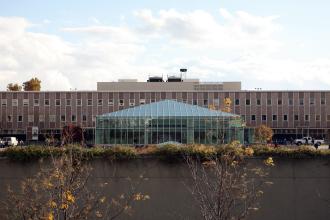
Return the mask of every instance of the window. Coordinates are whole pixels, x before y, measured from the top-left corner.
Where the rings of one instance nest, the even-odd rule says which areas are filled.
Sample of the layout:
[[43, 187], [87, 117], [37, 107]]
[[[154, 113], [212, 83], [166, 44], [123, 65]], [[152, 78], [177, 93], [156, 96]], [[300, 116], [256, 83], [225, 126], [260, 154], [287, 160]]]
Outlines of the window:
[[108, 106], [113, 106], [113, 99], [109, 99], [108, 102]]
[[193, 105], [197, 105], [197, 100], [195, 98], [193, 101]]
[[272, 119], [273, 121], [277, 121], [277, 115], [272, 115]]
[[282, 99], [278, 99], [278, 105], [282, 105]]
[[81, 99], [77, 99], [76, 101], [76, 105], [79, 106], [83, 105], [82, 104], [82, 100]]
[[71, 106], [71, 99], [66, 99], [66, 106]]
[[250, 99], [246, 99], [245, 103], [246, 105], [250, 105]]
[[2, 99], [1, 102], [2, 107], [3, 106], [7, 106], [7, 99]]
[[135, 106], [135, 100], [134, 99], [130, 99], [129, 102], [129, 106]]
[[261, 105], [261, 101], [262, 100], [258, 99], [256, 100], [256, 104], [260, 106]]
[[[213, 103], [215, 106], [219, 106], [219, 99], [215, 99], [214, 98]], [[185, 101], [184, 99], [184, 103], [187, 103]]]
[[92, 117], [92, 121], [95, 122], [96, 120], [96, 116], [94, 114]]
[[23, 99], [23, 106], [28, 106], [29, 104], [29, 100], [27, 99]]
[[283, 115], [283, 120], [286, 121], [288, 120], [288, 115]]
[[272, 103], [271, 99], [267, 99], [267, 105], [272, 105]]
[[309, 121], [309, 115], [305, 115], [305, 121]]
[[251, 120], [254, 121], [256, 120], [256, 115], [251, 115]]
[[294, 115], [294, 120], [297, 121], [299, 120], [299, 116], [298, 115]]
[[55, 105], [58, 106], [62, 105], [61, 104], [61, 100], [60, 99], [56, 99], [55, 101]]
[[98, 99], [98, 106], [103, 106], [103, 100], [102, 99]]
[[209, 100], [205, 99], [203, 101], [204, 106], [207, 106], [208, 105], [208, 101]]
[[7, 118], [7, 122], [12, 122], [12, 115], [8, 115]]
[[316, 115], [315, 118], [316, 121], [320, 121], [320, 115]]
[[28, 115], [28, 122], [31, 122], [29, 123], [34, 122], [34, 115]]
[[34, 106], [39, 106], [39, 99], [34, 99]]
[[144, 105], [146, 101], [144, 100], [146, 99], [140, 99], [140, 105]]
[[18, 106], [18, 100], [17, 99], [13, 99], [12, 102], [12, 106]]
[[45, 99], [44, 101], [44, 105], [47, 106], [49, 106], [49, 99]]
[[299, 105], [304, 105], [304, 100], [305, 99], [301, 98], [299, 100]]
[[235, 99], [235, 105], [239, 105], [240, 104], [240, 100], [239, 99]]
[[18, 122], [22, 122], [23, 121], [23, 117], [24, 116], [20, 115], [18, 117]]
[[55, 122], [56, 120], [56, 116], [54, 115], [50, 115], [49, 118], [50, 122]]
[[242, 120], [245, 121], [246, 120], [246, 116], [245, 115], [241, 115]]
[[289, 99], [288, 102], [289, 106], [293, 106], [293, 99]]
[[76, 115], [72, 115], [71, 117], [71, 121], [74, 122], [76, 122]]
[[[155, 99], [151, 99], [151, 103], [155, 102], [156, 100]], [[187, 100], [185, 99], [182, 101], [185, 103], [187, 103]]]
[[87, 106], [92, 106], [92, 99], [88, 99], [87, 102]]
[[267, 116], [266, 115], [262, 115], [262, 121], [266, 121], [267, 120]]
[[315, 105], [315, 99], [314, 98], [310, 98], [310, 105]]
[[321, 98], [321, 105], [325, 105], [326, 101], [325, 102], [325, 98]]
[[66, 120], [66, 119], [65, 115], [61, 115], [61, 122], [65, 122]]
[[82, 119], [83, 121], [87, 121], [87, 116], [85, 115], [83, 115]]
[[[121, 99], [119, 101], [119, 106], [124, 106], [124, 101], [125, 100]], [[140, 103], [141, 105], [141, 100]]]
[[327, 115], [327, 121], [330, 121], [330, 115]]
[[44, 122], [45, 120], [45, 116], [43, 115], [39, 115], [39, 122]]

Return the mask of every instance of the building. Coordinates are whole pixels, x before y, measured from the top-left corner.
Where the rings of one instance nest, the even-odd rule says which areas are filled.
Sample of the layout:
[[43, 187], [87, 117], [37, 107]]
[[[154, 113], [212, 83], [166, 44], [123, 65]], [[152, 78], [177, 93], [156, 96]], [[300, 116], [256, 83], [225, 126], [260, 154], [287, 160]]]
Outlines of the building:
[[183, 79], [179, 77], [169, 77], [166, 81], [161, 77], [150, 77], [148, 82], [139, 82], [135, 80], [120, 80], [116, 82], [98, 82], [96, 91], [51, 91], [29, 92], [0, 92], [0, 136], [16, 136], [20, 139], [35, 140], [41, 140], [47, 135], [51, 134], [57, 137], [60, 135], [62, 127], [68, 124], [73, 124], [83, 126], [87, 138], [93, 143], [96, 116], [163, 100], [174, 100], [188, 104], [219, 109], [224, 108], [224, 98], [231, 98], [231, 113], [240, 115], [245, 120], [247, 127], [254, 127], [265, 124], [273, 128], [276, 139], [289, 139], [309, 135], [316, 137], [328, 137], [330, 126], [330, 91], [298, 91], [294, 90], [282, 91], [252, 90], [241, 90], [241, 82], [205, 83], [195, 79]]
[[243, 122], [240, 116], [216, 110], [212, 110], [195, 105], [188, 104], [171, 100], [164, 100], [117, 111], [101, 115], [96, 117], [95, 144], [108, 145], [123, 144], [136, 145], [159, 144], [169, 142], [174, 142], [186, 144], [204, 144], [211, 145], [227, 143], [236, 140], [244, 142], [244, 131]]

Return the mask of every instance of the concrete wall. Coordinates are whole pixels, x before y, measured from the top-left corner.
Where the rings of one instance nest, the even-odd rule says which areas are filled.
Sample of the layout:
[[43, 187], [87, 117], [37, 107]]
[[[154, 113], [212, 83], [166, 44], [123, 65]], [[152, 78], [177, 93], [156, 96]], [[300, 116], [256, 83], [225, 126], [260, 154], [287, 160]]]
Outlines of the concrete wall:
[[[154, 159], [135, 160], [127, 162], [120, 162], [112, 163], [101, 159], [93, 161], [94, 168], [91, 185], [95, 185], [101, 182], [110, 182], [109, 187], [106, 192], [107, 195], [124, 192], [128, 188], [128, 183], [125, 177], [131, 177], [135, 182], [142, 173], [148, 179], [142, 183], [138, 191], [150, 195], [151, 199], [147, 201], [141, 202], [134, 206], [134, 213], [132, 217], [125, 216], [121, 219], [200, 219], [198, 208], [192, 197], [187, 189], [190, 181], [190, 176], [185, 164], [166, 162]], [[318, 191], [324, 199], [330, 199], [330, 160], [322, 159], [313, 159], [296, 160], [279, 159], [275, 160], [276, 166], [270, 172], [269, 180], [275, 184], [265, 189], [265, 193], [261, 201], [261, 205], [260, 210], [251, 215], [248, 219], [259, 220], [276, 220], [280, 219], [285, 220], [307, 220], [312, 219], [325, 220], [330, 218], [330, 203], [328, 203], [318, 196]], [[20, 180], [24, 177], [30, 176], [37, 172], [40, 165], [37, 163], [25, 163], [13, 162], [6, 160], [0, 160], [0, 189], [6, 189], [5, 185], [10, 184], [17, 187]], [[5, 190], [0, 190], [0, 201], [3, 201]], [[250, 164], [262, 163], [262, 160], [250, 160]]]

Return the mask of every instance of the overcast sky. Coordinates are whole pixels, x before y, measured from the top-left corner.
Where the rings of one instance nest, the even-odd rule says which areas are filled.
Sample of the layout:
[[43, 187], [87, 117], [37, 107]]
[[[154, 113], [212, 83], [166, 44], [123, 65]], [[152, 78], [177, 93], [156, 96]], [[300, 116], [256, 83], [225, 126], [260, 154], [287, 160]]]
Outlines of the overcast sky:
[[120, 78], [135, 78], [145, 81], [148, 75], [167, 75], [178, 74], [181, 67], [188, 68], [187, 78], [199, 78], [203, 81], [242, 81], [243, 89], [261, 88], [265, 90], [270, 89], [330, 89], [330, 0], [221, 0], [130, 0], [92, 0], [9, 0], [0, 0], [0, 90], [5, 90], [8, 83], [13, 82], [21, 83], [35, 76], [42, 80], [42, 90], [68, 90], [73, 89], [96, 90], [96, 81], [114, 81]]

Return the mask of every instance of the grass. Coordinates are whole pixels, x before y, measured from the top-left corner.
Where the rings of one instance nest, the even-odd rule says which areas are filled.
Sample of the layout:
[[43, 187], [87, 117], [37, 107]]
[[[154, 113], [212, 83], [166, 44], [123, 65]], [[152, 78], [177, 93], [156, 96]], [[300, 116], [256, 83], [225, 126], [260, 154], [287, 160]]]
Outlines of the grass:
[[135, 148], [128, 146], [104, 147], [84, 148], [75, 145], [58, 148], [58, 147], [33, 146], [23, 147], [10, 147], [0, 152], [0, 156], [14, 160], [26, 161], [56, 156], [73, 151], [80, 154], [87, 159], [102, 158], [114, 160], [125, 160], [137, 158], [154, 157], [160, 157], [175, 160], [182, 159], [183, 155], [196, 156], [203, 158], [207, 158], [218, 155], [230, 154], [234, 155], [243, 156], [266, 157], [301, 158], [323, 158], [325, 157], [330, 158], [330, 150], [318, 150], [308, 147], [291, 148], [285, 147], [280, 147], [276, 148], [267, 146], [256, 145], [249, 147], [253, 149], [253, 155], [247, 154], [246, 149], [236, 142], [221, 146], [191, 145], [184, 145], [180, 146], [174, 145], [167, 145], [160, 147], [153, 145], [140, 148]]

